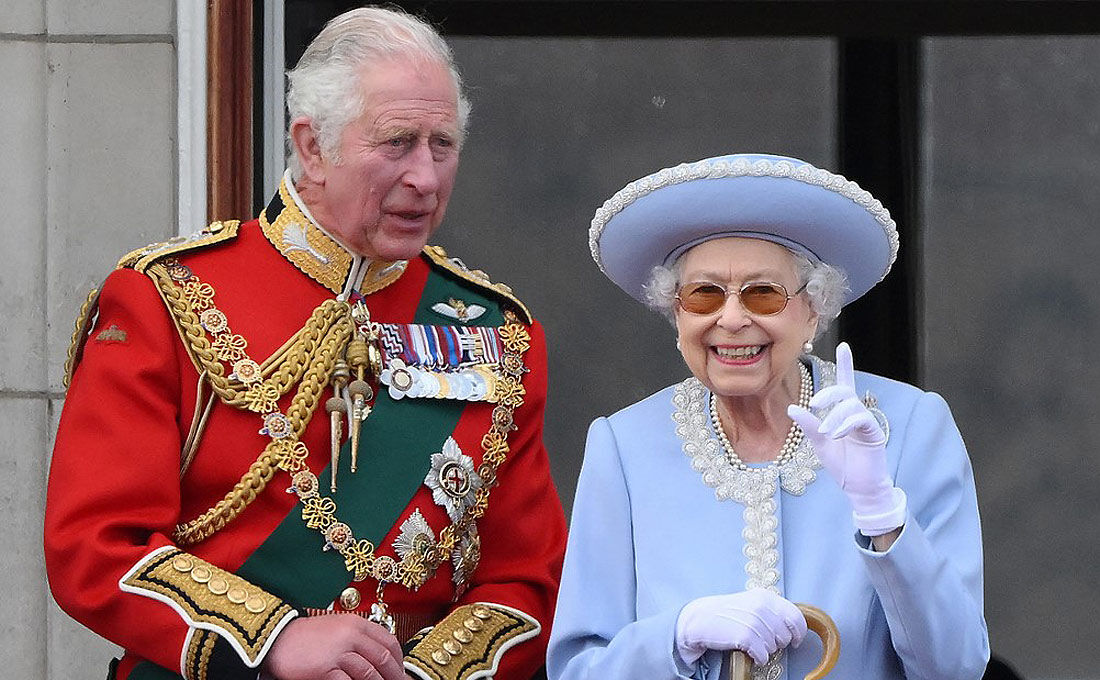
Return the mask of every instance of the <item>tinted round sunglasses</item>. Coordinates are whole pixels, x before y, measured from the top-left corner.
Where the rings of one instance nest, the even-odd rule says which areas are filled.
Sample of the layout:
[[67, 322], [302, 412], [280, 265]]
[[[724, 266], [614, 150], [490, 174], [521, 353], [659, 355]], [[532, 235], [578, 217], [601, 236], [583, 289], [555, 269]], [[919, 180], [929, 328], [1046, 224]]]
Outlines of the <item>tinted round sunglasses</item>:
[[790, 299], [805, 290], [807, 283], [790, 295], [784, 286], [778, 283], [753, 281], [745, 283], [736, 289], [728, 289], [716, 283], [704, 282], [687, 283], [679, 288], [676, 298], [681, 308], [689, 313], [701, 315], [710, 315], [722, 309], [728, 296], [736, 295], [744, 309], [751, 314], [762, 316], [777, 315], [785, 309]]

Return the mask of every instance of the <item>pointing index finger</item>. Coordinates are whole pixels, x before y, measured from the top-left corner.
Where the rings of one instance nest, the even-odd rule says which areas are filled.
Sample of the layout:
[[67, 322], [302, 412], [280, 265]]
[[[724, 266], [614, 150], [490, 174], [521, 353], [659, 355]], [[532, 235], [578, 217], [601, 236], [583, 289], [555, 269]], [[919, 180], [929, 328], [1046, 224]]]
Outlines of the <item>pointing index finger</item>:
[[854, 376], [853, 359], [851, 349], [847, 342], [842, 342], [837, 346], [836, 353], [837, 384], [849, 387], [854, 391]]

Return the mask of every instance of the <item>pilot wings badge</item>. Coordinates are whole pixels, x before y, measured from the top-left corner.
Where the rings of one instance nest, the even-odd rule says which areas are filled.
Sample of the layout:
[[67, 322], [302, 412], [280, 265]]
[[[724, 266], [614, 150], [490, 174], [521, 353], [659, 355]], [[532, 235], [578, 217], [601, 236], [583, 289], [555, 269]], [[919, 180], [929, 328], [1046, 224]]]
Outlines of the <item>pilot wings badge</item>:
[[431, 309], [435, 312], [439, 314], [459, 321], [465, 323], [476, 319], [486, 312], [486, 308], [477, 304], [468, 304], [461, 300], [452, 297], [445, 302], [439, 302], [432, 305]]

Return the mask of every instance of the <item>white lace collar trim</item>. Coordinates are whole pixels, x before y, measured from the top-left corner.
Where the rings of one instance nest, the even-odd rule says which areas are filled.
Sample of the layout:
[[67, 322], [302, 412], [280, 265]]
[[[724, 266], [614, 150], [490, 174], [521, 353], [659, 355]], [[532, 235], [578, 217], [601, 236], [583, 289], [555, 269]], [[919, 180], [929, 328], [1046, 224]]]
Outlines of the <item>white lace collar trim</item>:
[[[808, 438], [804, 437], [792, 456], [781, 464], [771, 464], [740, 470], [729, 465], [721, 445], [710, 423], [709, 406], [709, 391], [693, 376], [677, 385], [674, 390], [673, 403], [675, 407], [672, 417], [676, 424], [676, 432], [683, 442], [682, 450], [691, 460], [692, 467], [701, 474], [704, 484], [714, 489], [718, 501], [732, 500], [744, 504], [752, 504], [773, 496], [778, 484], [785, 492], [800, 496], [817, 477], [816, 471], [821, 465]], [[835, 364], [810, 356], [815, 378], [815, 391], [836, 383]]]

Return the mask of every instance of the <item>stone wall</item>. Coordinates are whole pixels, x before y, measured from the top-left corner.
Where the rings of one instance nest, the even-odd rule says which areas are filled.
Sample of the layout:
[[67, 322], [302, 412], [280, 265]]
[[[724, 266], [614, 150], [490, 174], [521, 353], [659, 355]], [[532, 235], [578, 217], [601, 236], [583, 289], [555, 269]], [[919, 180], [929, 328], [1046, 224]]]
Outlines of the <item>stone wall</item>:
[[114, 649], [61, 612], [48, 593], [42, 565], [41, 524], [49, 454], [62, 398], [61, 374], [74, 317], [89, 288], [97, 284], [126, 250], [176, 233], [175, 3], [171, 0], [6, 0], [0, 4], [0, 196], [4, 208], [0, 226], [0, 318], [5, 322], [0, 341], [0, 507], [0, 572], [6, 576], [0, 597], [0, 676], [33, 680], [99, 680]]

